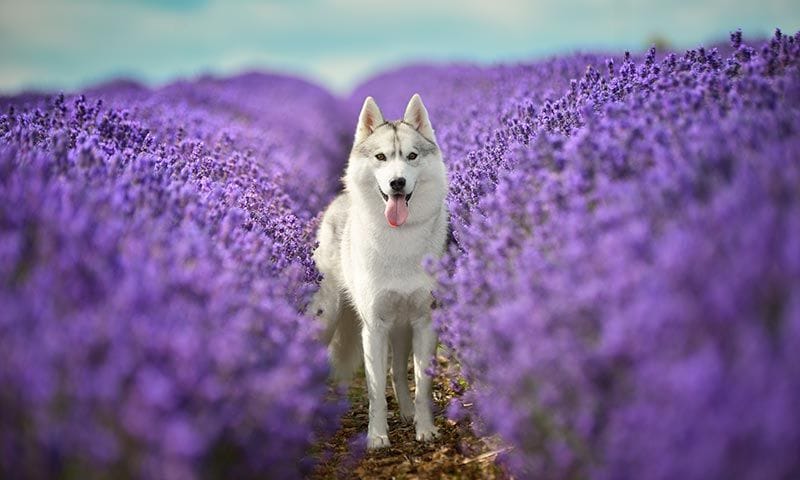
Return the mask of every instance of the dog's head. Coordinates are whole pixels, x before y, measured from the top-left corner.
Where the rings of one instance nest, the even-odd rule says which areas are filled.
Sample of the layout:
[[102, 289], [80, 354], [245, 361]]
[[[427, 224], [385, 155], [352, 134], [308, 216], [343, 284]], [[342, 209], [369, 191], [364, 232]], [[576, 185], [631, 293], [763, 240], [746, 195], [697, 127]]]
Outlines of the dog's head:
[[353, 149], [350, 156], [346, 181], [349, 190], [358, 190], [359, 196], [372, 205], [382, 207], [387, 222], [393, 227], [426, 219], [439, 212], [447, 192], [446, 172], [427, 111], [419, 95], [414, 94], [408, 104], [403, 119], [395, 121], [385, 121], [379, 108], [372, 97], [367, 97], [363, 105], [357, 125]]

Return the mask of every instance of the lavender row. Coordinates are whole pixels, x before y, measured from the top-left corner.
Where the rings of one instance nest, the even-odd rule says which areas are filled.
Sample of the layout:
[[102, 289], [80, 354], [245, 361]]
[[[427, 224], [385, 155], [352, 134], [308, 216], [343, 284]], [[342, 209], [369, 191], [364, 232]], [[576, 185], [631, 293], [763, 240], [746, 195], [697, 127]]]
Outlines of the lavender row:
[[[486, 118], [460, 127], [438, 123], [443, 138], [457, 138], [474, 150], [449, 157], [453, 191], [450, 200], [457, 243], [439, 267], [441, 308], [435, 315], [444, 341], [456, 351], [472, 387], [470, 395], [487, 430], [499, 433], [515, 447], [507, 461], [518, 475], [540, 478], [791, 478], [799, 473], [800, 421], [795, 407], [800, 401], [797, 348], [800, 343], [800, 171], [800, 35], [789, 37], [779, 34], [756, 49], [742, 43], [738, 32], [728, 57], [702, 48], [656, 61], [654, 50], [639, 60], [572, 57], [518, 70], [516, 91], [488, 81], [486, 87], [446, 85], [453, 93], [441, 100], [442, 117], [458, 115], [463, 106], [475, 104], [477, 95], [490, 100]], [[549, 71], [554, 64], [571, 65], [560, 70], [585, 72], [570, 81]], [[502, 98], [500, 126], [496, 109], [498, 97]]]
[[0, 378], [0, 466], [10, 478], [99, 475], [174, 478], [209, 476], [255, 476], [298, 477], [309, 470], [308, 449], [318, 435], [334, 428], [341, 406], [326, 400], [327, 363], [312, 321], [299, 314], [318, 278], [311, 258], [313, 218], [336, 186], [318, 175], [341, 166], [342, 133], [337, 100], [322, 90], [291, 78], [250, 75], [224, 81], [205, 79], [152, 91], [121, 83], [86, 93], [89, 98], [11, 99], [0, 121]]

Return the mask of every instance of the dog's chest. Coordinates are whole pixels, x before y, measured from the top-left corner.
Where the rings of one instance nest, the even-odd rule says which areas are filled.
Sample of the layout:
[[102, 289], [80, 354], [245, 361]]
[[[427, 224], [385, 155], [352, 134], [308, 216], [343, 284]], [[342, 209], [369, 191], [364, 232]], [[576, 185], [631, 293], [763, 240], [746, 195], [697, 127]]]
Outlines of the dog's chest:
[[353, 286], [358, 289], [379, 290], [389, 290], [401, 293], [408, 293], [421, 289], [430, 291], [434, 282], [421, 266], [424, 256], [437, 253], [430, 229], [416, 229], [396, 230], [372, 232], [362, 230], [352, 236], [352, 241], [344, 256], [348, 257], [343, 264], [352, 266], [349, 272], [344, 272], [346, 276], [350, 276], [353, 281]]

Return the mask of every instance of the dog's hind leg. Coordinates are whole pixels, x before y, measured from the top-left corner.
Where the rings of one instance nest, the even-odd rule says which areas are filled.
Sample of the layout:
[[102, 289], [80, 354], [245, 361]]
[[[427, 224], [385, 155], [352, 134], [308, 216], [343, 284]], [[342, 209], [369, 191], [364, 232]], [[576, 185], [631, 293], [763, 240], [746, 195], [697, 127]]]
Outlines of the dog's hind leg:
[[414, 417], [414, 406], [410, 395], [408, 377], [407, 371], [408, 367], [408, 360], [412, 345], [412, 333], [410, 325], [404, 322], [398, 322], [393, 328], [390, 334], [392, 357], [392, 380], [395, 396], [399, 407], [401, 419], [406, 423], [412, 422]]
[[361, 330], [361, 323], [357, 314], [347, 300], [343, 298], [340, 301], [340, 307], [336, 323], [329, 346], [329, 356], [333, 371], [333, 379], [340, 382], [349, 382], [363, 361]]

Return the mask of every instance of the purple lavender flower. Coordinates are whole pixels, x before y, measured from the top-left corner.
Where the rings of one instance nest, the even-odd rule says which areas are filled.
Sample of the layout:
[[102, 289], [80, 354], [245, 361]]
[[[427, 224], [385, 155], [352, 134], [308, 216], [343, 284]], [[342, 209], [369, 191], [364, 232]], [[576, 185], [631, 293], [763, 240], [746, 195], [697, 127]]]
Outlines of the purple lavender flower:
[[[256, 476], [296, 477], [308, 471], [308, 445], [335, 425], [341, 405], [326, 400], [327, 361], [313, 321], [299, 314], [317, 282], [307, 225], [335, 186], [316, 187], [319, 171], [337, 167], [340, 132], [317, 133], [322, 124], [339, 124], [333, 98], [316, 88], [291, 79], [250, 75], [222, 82], [209, 80], [152, 91], [110, 89], [96, 93], [105, 102], [61, 96], [0, 117], [0, 306], [0, 366], [0, 466], [9, 477], [89, 475], [99, 472], [141, 477]], [[298, 141], [313, 132], [321, 144]]]
[[440, 282], [436, 319], [444, 341], [454, 349], [473, 388], [470, 394], [483, 421], [515, 447], [507, 462], [519, 475], [540, 478], [791, 478], [800, 472], [796, 452], [800, 447], [800, 420], [792, 407], [800, 401], [800, 382], [796, 367], [800, 237], [797, 152], [800, 148], [800, 36], [777, 35], [760, 49], [745, 45], [737, 32], [727, 60], [715, 49], [701, 48], [658, 60], [652, 48], [640, 61], [630, 55], [608, 61], [599, 56], [566, 57], [531, 66], [405, 70], [372, 80], [364, 89], [385, 91], [390, 103], [405, 94], [403, 83], [410, 77], [418, 79], [424, 96], [437, 99], [430, 109], [455, 186], [450, 198], [455, 243], [437, 270]]

